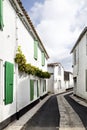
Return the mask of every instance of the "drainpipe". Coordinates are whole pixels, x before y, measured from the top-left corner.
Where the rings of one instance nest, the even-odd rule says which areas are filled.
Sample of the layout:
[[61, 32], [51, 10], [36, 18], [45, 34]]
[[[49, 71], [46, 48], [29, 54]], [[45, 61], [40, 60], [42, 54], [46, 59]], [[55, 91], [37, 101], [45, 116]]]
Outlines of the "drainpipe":
[[78, 75], [79, 71], [79, 43], [78, 46], [78, 67], [77, 65], [78, 69], [77, 75]]
[[[18, 121], [19, 117], [18, 106], [18, 64], [15, 63], [15, 69], [16, 81], [15, 79], [16, 85], [16, 118]], [[18, 46], [18, 33], [17, 29], [18, 31], [17, 21], [18, 17], [16, 13], [15, 18], [15, 36], [16, 40], [15, 53], [16, 54]]]

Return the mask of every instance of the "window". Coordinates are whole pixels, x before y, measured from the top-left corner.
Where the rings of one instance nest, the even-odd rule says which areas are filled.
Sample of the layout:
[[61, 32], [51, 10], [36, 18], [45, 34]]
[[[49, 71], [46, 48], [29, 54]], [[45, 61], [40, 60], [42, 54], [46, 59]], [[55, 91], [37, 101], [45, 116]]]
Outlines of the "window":
[[34, 59], [37, 60], [38, 56], [38, 41], [35, 40], [34, 43]]
[[76, 94], [77, 88], [77, 77], [75, 77], [73, 78], [74, 86], [74, 94]]
[[0, 29], [3, 30], [3, 0], [0, 0]]
[[42, 66], [46, 65], [45, 64], [45, 55], [43, 51], [42, 53]]
[[58, 66], [58, 75], [61, 75], [61, 66]]
[[74, 65], [76, 65], [76, 49], [74, 52]]
[[9, 104], [13, 102], [13, 86], [14, 72], [14, 65], [13, 64], [9, 62], [5, 62], [5, 105]]

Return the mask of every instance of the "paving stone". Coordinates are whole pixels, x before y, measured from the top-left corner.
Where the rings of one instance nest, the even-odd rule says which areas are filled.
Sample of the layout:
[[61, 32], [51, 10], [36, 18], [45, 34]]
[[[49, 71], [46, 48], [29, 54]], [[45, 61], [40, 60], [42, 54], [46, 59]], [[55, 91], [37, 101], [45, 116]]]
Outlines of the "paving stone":
[[58, 104], [59, 104], [60, 118], [60, 130], [64, 129], [65, 130], [72, 130], [78, 128], [78, 127], [82, 129], [83, 130], [84, 130], [84, 127], [79, 117], [69, 104], [66, 100], [65, 101], [64, 95], [59, 95], [58, 97], [57, 95]]

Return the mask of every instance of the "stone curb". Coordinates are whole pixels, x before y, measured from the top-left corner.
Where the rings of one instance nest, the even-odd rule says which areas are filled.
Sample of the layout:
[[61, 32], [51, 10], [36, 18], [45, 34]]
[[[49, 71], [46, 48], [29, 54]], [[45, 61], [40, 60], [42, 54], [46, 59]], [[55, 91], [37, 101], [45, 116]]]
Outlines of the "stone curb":
[[82, 105], [86, 107], [87, 107], [87, 103], [85, 99], [77, 98], [79, 97], [75, 96], [73, 95], [74, 94], [70, 95], [70, 97], [81, 105]]

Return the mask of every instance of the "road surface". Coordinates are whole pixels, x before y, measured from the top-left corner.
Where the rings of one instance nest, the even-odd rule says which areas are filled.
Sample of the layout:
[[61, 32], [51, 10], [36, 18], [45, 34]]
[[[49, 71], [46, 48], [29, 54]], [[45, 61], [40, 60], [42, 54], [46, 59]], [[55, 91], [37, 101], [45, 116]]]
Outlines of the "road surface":
[[22, 129], [23, 130], [85, 130], [85, 129], [87, 126], [87, 107], [80, 105], [78, 102], [74, 101], [75, 100], [71, 98], [72, 93], [64, 93], [66, 94], [55, 95], [51, 97], [48, 100], [38, 111], [24, 126]]

